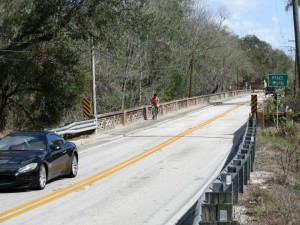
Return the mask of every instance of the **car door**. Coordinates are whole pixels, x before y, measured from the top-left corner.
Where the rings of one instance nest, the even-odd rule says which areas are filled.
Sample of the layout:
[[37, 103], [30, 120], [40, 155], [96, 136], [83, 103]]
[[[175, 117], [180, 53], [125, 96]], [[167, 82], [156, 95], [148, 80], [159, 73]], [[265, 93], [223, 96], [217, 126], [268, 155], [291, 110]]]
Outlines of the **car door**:
[[65, 169], [67, 160], [67, 152], [65, 148], [63, 146], [65, 142], [63, 138], [62, 139], [59, 135], [53, 134], [49, 134], [48, 136], [49, 144], [49, 148], [50, 154], [49, 158], [51, 162], [49, 165], [49, 168], [48, 179], [52, 179], [53, 178], [61, 175]]

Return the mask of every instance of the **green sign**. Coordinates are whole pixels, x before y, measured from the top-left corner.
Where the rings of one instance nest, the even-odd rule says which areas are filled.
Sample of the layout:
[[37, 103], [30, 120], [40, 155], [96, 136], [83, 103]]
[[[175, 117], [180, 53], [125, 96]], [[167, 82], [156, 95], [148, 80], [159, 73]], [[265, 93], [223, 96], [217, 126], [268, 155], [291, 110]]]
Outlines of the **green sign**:
[[271, 87], [287, 87], [287, 74], [269, 74], [268, 81], [268, 86]]

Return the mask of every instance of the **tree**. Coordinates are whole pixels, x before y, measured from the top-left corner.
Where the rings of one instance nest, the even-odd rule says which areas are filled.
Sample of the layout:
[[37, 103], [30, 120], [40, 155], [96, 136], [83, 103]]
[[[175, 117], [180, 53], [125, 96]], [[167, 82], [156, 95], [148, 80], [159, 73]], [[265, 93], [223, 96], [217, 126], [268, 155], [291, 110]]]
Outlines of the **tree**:
[[2, 12], [0, 18], [0, 28], [1, 32], [0, 43], [0, 66], [1, 70], [0, 83], [0, 129], [4, 128], [12, 114], [17, 112], [19, 121], [14, 120], [12, 126], [19, 127], [23, 126], [28, 128], [53, 126], [59, 122], [66, 111], [75, 108], [81, 95], [86, 92], [84, 83], [88, 68], [81, 57], [84, 47], [87, 52], [87, 45], [84, 46], [83, 41], [88, 41], [89, 38], [94, 38], [95, 42], [106, 40], [114, 41], [114, 36], [106, 36], [106, 30], [110, 29], [111, 25], [118, 22], [120, 15], [131, 7], [140, 7], [136, 2], [142, 3], [142, 1], [134, 1], [134, 6], [131, 1], [104, 0], [100, 1], [94, 0], [66, 1], [38, 0], [18, 0], [16, 1], [0, 1], [0, 8]]
[[270, 56], [272, 52], [272, 48], [271, 45], [265, 42], [260, 40], [254, 35], [247, 35], [247, 36], [241, 39], [241, 44], [248, 57], [251, 61], [255, 70], [254, 74], [248, 74], [248, 81], [262, 81], [263, 77], [267, 76], [268, 73], [274, 73], [274, 68], [270, 68], [271, 59]]
[[63, 1], [19, 1], [13, 2], [7, 1], [1, 2], [1, 8], [7, 12], [6, 16], [1, 17], [0, 61], [1, 75], [0, 79], [1, 83], [0, 102], [0, 128], [4, 128], [8, 119], [12, 114], [17, 115], [18, 121], [15, 121], [15, 126], [24, 126], [28, 128], [48, 126], [58, 122], [64, 110], [71, 106], [78, 90], [76, 90], [81, 82], [78, 71], [76, 69], [76, 65], [79, 60], [77, 49], [70, 45], [71, 40], [63, 34], [58, 33], [70, 22], [71, 15], [77, 11], [80, 7], [81, 3], [71, 5]]
[[[23, 0], [9, 1], [0, 1], [0, 129], [47, 128], [61, 123], [71, 122], [75, 119], [82, 119], [82, 99], [91, 96], [90, 46], [92, 42], [95, 47], [97, 103], [96, 113], [102, 113], [121, 110], [146, 104], [154, 92], [158, 93], [162, 101], [169, 101], [184, 97], [207, 94], [229, 90], [239, 83], [242, 76], [244, 81], [254, 80], [276, 67], [286, 69], [287, 62], [280, 52], [273, 52], [271, 46], [252, 36], [241, 41], [222, 24], [226, 17], [223, 10], [218, 21], [213, 19], [205, 7], [196, 8], [192, 0], [128, 0], [124, 1], [116, 0]], [[253, 68], [259, 72], [253, 74]]]
[[249, 35], [241, 39], [241, 44], [252, 64], [254, 69], [253, 73], [247, 75], [247, 79], [249, 82], [260, 83], [262, 82], [262, 80], [267, 78], [268, 74], [288, 73], [291, 69], [293, 67], [291, 59], [282, 51], [278, 50], [273, 50], [270, 44], [260, 40], [254, 35]]

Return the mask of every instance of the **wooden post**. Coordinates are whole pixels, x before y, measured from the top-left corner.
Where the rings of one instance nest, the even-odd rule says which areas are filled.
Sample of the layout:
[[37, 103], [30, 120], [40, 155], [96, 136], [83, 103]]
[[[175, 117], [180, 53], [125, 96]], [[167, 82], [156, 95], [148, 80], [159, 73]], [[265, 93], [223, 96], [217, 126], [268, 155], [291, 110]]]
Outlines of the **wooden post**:
[[264, 111], [263, 110], [259, 110], [258, 112], [257, 110], [257, 123], [259, 128], [261, 129], [265, 129], [264, 115]]
[[124, 110], [122, 120], [123, 126], [125, 126], [127, 121], [127, 112], [125, 111]]
[[146, 105], [143, 110], [144, 121], [145, 120], [149, 119], [148, 118], [148, 108]]

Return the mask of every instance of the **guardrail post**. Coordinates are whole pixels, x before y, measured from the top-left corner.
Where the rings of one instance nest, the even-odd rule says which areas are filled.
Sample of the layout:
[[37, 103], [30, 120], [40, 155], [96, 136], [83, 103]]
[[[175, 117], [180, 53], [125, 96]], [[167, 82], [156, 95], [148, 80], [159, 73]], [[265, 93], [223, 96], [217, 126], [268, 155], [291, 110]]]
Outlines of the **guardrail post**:
[[223, 191], [224, 189], [224, 183], [218, 180], [216, 180], [216, 181], [212, 183], [212, 191], [217, 192]]
[[206, 192], [205, 195], [205, 204], [201, 205], [202, 212], [200, 225], [211, 224], [231, 224], [233, 217], [232, 219], [233, 210], [232, 197], [232, 193], [230, 192], [225, 192], [221, 191], [223, 192]]
[[244, 191], [244, 168], [242, 164], [242, 160], [237, 159], [233, 159], [232, 161], [232, 165], [236, 167], [237, 171], [238, 179], [238, 191], [239, 193], [243, 193]]
[[264, 111], [262, 110], [258, 110], [257, 113], [257, 119], [258, 127], [261, 129], [265, 129], [264, 115]]
[[233, 192], [232, 176], [232, 174], [231, 173], [223, 172], [220, 174], [220, 178], [223, 183], [224, 183], [224, 187], [222, 191], [231, 192]]
[[254, 152], [249, 149], [241, 149], [241, 153], [244, 154], [249, 155], [249, 169], [250, 171], [248, 172], [253, 172], [253, 167], [254, 159], [254, 155], [253, 157]]
[[244, 154], [238, 154], [237, 157], [237, 159], [241, 160], [243, 168], [243, 184], [246, 185], [248, 184], [248, 180], [250, 179], [250, 172], [249, 173], [249, 177], [248, 175], [248, 171], [250, 171], [249, 167], [249, 165], [250, 165], [248, 161], [249, 161], [249, 156], [247, 156]]
[[232, 220], [233, 209], [232, 198], [232, 193], [230, 192], [221, 192], [219, 193], [218, 206], [218, 221], [223, 222], [233, 221]]
[[[201, 205], [201, 210], [202, 212], [200, 225], [208, 224], [218, 224], [217, 219], [217, 205], [213, 204], [206, 204], [206, 203]], [[208, 223], [206, 222], [210, 222], [211, 223]]]
[[124, 111], [123, 110], [122, 121], [123, 126], [125, 126], [127, 121], [127, 113], [128, 112]]
[[[238, 198], [239, 182], [238, 177], [237, 168], [233, 166], [229, 166], [227, 167], [227, 171], [230, 175], [231, 173], [231, 178], [232, 178], [231, 180], [232, 184], [231, 182], [232, 187], [231, 188], [233, 196], [233, 203], [237, 203], [238, 202]], [[230, 190], [225, 190], [228, 191]]]
[[144, 120], [148, 120], [148, 108], [146, 105], [143, 109], [143, 112]]
[[161, 110], [160, 109], [161, 115], [162, 117], [164, 114], [164, 105], [161, 105], [159, 106]]

